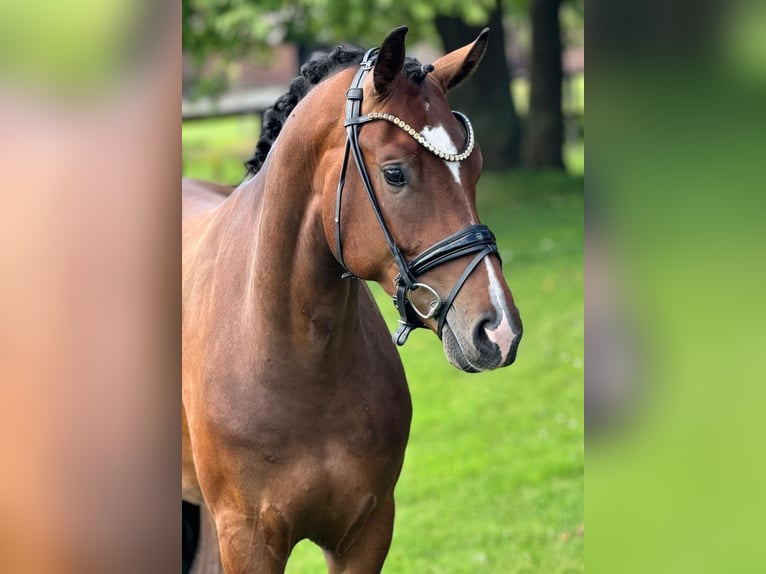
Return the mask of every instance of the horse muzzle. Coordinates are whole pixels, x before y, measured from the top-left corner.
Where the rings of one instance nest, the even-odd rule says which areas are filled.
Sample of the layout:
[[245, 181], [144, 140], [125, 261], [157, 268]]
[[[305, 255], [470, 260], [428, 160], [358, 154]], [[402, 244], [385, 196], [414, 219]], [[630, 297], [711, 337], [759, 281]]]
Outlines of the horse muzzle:
[[509, 317], [504, 314], [498, 317], [494, 314], [483, 315], [469, 325], [464, 325], [455, 312], [449, 313], [442, 332], [442, 341], [445, 354], [450, 363], [457, 368], [466, 372], [473, 373], [491, 370], [507, 366], [514, 362], [523, 332], [518, 312], [514, 310], [514, 316]]

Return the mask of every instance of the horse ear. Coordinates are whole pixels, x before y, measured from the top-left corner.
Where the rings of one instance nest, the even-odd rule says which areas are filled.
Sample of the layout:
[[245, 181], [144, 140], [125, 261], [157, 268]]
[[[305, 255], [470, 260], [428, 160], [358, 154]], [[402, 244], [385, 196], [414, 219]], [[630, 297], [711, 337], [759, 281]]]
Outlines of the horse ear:
[[405, 45], [404, 41], [408, 28], [405, 26], [401, 26], [390, 32], [381, 45], [374, 68], [373, 76], [376, 93], [381, 96], [386, 95], [390, 90], [394, 81], [398, 78], [403, 67], [405, 55]]
[[471, 75], [485, 54], [487, 46], [489, 28], [484, 28], [477, 38], [473, 43], [453, 51], [440, 58], [433, 64], [434, 68], [433, 74], [445, 93], [449, 90], [455, 88]]

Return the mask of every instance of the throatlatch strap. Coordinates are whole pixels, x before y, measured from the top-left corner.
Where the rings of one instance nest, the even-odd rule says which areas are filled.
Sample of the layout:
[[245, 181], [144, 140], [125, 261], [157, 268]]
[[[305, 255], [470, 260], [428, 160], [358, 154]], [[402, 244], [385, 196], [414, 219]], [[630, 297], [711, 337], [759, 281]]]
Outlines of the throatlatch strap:
[[341, 278], [352, 278], [356, 277], [348, 268], [343, 257], [340, 218], [341, 220], [342, 197], [342, 193], [345, 183], [347, 169], [350, 149], [350, 144], [347, 139], [345, 146], [344, 155], [336, 196], [336, 205], [334, 223], [335, 221], [336, 251], [338, 261], [345, 271]]

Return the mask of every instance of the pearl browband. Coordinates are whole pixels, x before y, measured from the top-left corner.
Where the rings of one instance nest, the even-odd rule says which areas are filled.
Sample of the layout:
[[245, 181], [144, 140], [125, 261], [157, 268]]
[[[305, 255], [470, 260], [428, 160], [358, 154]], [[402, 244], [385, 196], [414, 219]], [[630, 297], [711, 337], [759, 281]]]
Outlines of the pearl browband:
[[372, 112], [366, 115], [371, 120], [385, 120], [401, 128], [426, 149], [435, 155], [449, 162], [460, 162], [469, 157], [473, 150], [474, 146], [474, 133], [472, 125], [466, 116], [462, 113], [453, 111], [453, 113], [463, 125], [467, 134], [467, 138], [466, 147], [464, 151], [458, 154], [451, 153], [440, 149], [435, 146], [419, 132], [407, 123], [399, 118], [391, 114], [379, 112]]

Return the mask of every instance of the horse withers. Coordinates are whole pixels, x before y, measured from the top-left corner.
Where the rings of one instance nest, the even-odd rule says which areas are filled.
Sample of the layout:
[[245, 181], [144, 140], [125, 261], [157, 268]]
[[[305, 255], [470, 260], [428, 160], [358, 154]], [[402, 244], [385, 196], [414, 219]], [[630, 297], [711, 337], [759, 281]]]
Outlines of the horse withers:
[[518, 311], [503, 276], [494, 235], [478, 221], [474, 193], [483, 162], [468, 118], [449, 108], [444, 94], [467, 78], [485, 54], [487, 29], [472, 43], [425, 66], [405, 55], [405, 28], [397, 28], [376, 51], [341, 47], [306, 64], [290, 89], [267, 114], [254, 158], [247, 163], [251, 176], [229, 195], [227, 188], [190, 180], [183, 184], [183, 497], [200, 508], [202, 527], [193, 569], [198, 571], [282, 573], [294, 544], [308, 538], [323, 549], [330, 572], [379, 572], [391, 542], [394, 513], [394, 488], [401, 469], [411, 421], [411, 402], [403, 368], [380, 313], [363, 279], [378, 282], [393, 298], [401, 319], [393, 342], [403, 344], [412, 328], [428, 327], [440, 336], [447, 359], [462, 371], [479, 372], [512, 364], [522, 332]]

